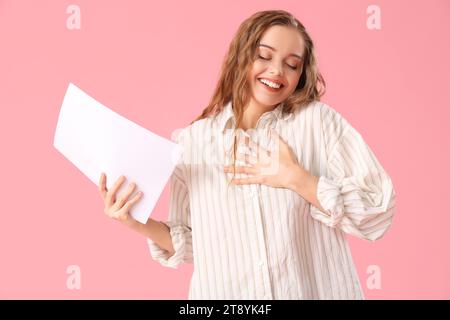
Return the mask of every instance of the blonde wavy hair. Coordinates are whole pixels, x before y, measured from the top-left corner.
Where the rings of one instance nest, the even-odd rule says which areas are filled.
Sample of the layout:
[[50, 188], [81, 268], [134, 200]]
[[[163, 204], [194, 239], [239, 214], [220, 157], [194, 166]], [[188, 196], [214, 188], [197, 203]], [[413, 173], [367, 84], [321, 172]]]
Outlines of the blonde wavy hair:
[[210, 102], [198, 117], [193, 120], [191, 124], [198, 120], [220, 113], [228, 102], [232, 102], [233, 110], [236, 120], [236, 126], [234, 130], [233, 159], [233, 166], [235, 168], [237, 143], [236, 131], [241, 125], [243, 117], [244, 107], [248, 104], [251, 95], [247, 77], [257, 56], [257, 47], [260, 40], [265, 31], [272, 26], [277, 25], [292, 27], [298, 30], [304, 41], [305, 45], [303, 64], [303, 70], [295, 90], [289, 97], [284, 100], [283, 112], [291, 113], [315, 100], [319, 100], [325, 93], [325, 82], [318, 69], [315, 54], [314, 44], [303, 24], [287, 11], [281, 10], [269, 10], [257, 12], [242, 22], [232, 40], [221, 67], [220, 77]]

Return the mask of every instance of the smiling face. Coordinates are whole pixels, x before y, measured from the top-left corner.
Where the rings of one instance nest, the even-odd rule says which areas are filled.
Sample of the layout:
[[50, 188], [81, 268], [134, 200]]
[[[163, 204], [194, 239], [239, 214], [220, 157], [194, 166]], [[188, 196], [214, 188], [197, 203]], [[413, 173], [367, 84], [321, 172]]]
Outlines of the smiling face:
[[251, 90], [252, 101], [266, 109], [276, 105], [288, 98], [294, 91], [297, 85], [303, 69], [304, 41], [299, 32], [295, 28], [284, 26], [276, 25], [267, 29], [262, 36], [256, 49], [256, 58], [250, 71], [248, 77]]

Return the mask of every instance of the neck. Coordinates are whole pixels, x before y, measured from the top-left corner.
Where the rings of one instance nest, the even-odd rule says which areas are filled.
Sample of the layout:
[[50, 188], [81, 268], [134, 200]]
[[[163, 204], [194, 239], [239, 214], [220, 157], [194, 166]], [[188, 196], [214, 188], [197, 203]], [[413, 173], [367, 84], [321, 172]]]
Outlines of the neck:
[[265, 106], [258, 103], [252, 99], [250, 99], [250, 101], [246, 107], [245, 106], [244, 111], [242, 123], [242, 129], [245, 130], [251, 129], [256, 127], [257, 122], [261, 115], [266, 112], [271, 110], [275, 107], [273, 106]]

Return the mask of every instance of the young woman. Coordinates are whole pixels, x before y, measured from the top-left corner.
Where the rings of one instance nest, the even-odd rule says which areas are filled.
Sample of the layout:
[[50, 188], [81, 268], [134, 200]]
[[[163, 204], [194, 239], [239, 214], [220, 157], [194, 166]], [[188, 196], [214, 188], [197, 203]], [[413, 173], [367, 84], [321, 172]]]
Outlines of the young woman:
[[346, 239], [346, 234], [373, 241], [382, 237], [391, 223], [395, 206], [395, 194], [391, 180], [359, 133], [335, 110], [319, 100], [326, 85], [317, 68], [313, 43], [303, 25], [287, 11], [259, 11], [243, 22], [232, 41], [223, 65], [220, 79], [210, 103], [198, 118], [177, 133], [176, 141], [184, 146], [184, 154], [172, 173], [168, 222], [161, 222], [150, 219], [146, 225], [134, 221], [128, 213], [131, 206], [140, 199], [138, 194], [129, 199], [136, 186], [132, 182], [120, 198], [116, 199], [115, 193], [126, 178], [119, 179], [110, 190], [106, 190], [106, 177], [102, 175], [99, 186], [107, 214], [146, 236], [152, 257], [163, 265], [176, 268], [180, 263], [194, 262], [194, 269], [189, 292], [189, 299], [363, 299], [363, 294]]

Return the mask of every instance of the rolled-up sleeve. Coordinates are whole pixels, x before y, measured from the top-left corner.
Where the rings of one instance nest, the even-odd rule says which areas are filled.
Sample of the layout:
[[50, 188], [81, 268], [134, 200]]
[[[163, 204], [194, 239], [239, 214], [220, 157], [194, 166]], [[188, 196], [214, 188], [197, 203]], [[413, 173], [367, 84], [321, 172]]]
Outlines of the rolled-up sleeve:
[[149, 238], [147, 240], [152, 258], [167, 267], [176, 268], [182, 263], [193, 263], [192, 232], [190, 216], [189, 201], [189, 195], [183, 172], [183, 164], [179, 163], [175, 168], [170, 179], [169, 212], [167, 221], [162, 222], [168, 226], [172, 240], [174, 251], [172, 255], [166, 250], [157, 245], [154, 241]]
[[323, 212], [311, 204], [310, 209], [312, 217], [331, 227], [338, 228], [347, 233], [363, 239], [374, 241], [382, 237], [391, 225], [395, 210], [395, 193], [392, 181], [362, 137], [345, 119], [341, 119], [340, 125], [334, 127], [334, 132], [341, 132], [332, 147], [327, 161], [327, 175], [321, 175], [318, 182], [317, 197], [321, 205], [326, 212]]

